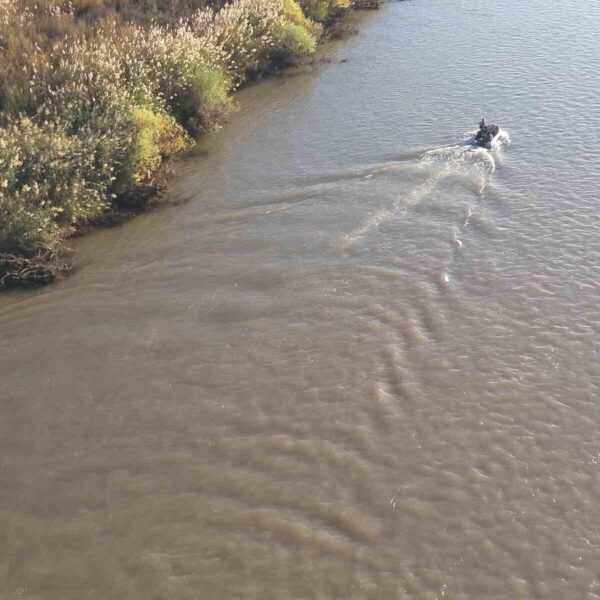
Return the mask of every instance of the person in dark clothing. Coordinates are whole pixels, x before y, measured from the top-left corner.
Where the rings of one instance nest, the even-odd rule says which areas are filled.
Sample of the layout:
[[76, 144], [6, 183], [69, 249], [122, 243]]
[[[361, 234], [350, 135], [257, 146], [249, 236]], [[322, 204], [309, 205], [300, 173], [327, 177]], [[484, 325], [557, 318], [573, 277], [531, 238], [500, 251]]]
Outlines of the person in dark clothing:
[[476, 135], [475, 139], [477, 143], [485, 144], [489, 143], [499, 132], [499, 127], [494, 124], [487, 125], [483, 117], [479, 124], [479, 130]]
[[485, 138], [487, 131], [487, 126], [484, 118], [483, 117], [479, 124], [479, 130], [476, 135], [476, 138], [475, 138], [477, 142], [483, 142]]

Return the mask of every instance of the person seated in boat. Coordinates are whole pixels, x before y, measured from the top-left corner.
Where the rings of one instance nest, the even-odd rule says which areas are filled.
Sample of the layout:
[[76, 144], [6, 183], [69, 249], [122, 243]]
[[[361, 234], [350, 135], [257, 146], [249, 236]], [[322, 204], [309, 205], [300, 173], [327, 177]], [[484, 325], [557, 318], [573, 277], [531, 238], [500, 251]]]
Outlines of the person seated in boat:
[[483, 117], [479, 124], [479, 131], [477, 132], [475, 140], [478, 142], [482, 142], [485, 138], [487, 133], [487, 126], [484, 118]]
[[499, 131], [499, 127], [494, 124], [487, 125], [483, 117], [479, 124], [479, 131], [477, 132], [475, 140], [478, 142], [485, 143], [491, 141], [493, 137], [497, 135]]

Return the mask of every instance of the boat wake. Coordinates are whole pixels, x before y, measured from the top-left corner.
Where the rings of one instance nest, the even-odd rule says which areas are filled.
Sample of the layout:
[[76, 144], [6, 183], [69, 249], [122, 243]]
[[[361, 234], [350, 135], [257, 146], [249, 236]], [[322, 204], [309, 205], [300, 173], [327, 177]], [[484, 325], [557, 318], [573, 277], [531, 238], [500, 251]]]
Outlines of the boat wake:
[[[389, 205], [377, 209], [370, 215], [357, 228], [343, 236], [335, 245], [335, 250], [344, 251], [386, 222], [395, 218], [401, 218], [413, 208], [442, 190], [443, 186], [457, 183], [464, 186], [478, 197], [483, 195], [488, 184], [490, 176], [495, 172], [497, 164], [502, 163], [502, 148], [510, 143], [508, 132], [501, 130], [491, 149], [483, 148], [475, 143], [473, 132], [466, 132], [460, 142], [454, 145], [440, 147], [421, 152], [409, 167], [403, 162], [402, 169], [403, 173], [414, 175], [422, 181], [403, 193]], [[399, 169], [388, 163], [384, 165], [375, 166], [363, 174], [363, 179], [372, 179], [387, 175]]]

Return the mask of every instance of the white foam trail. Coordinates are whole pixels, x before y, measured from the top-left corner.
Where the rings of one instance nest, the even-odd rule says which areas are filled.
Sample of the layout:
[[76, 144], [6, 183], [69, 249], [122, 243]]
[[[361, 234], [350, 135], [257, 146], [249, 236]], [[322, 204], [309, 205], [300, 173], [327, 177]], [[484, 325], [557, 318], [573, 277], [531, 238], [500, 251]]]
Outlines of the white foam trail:
[[453, 238], [452, 240], [454, 244], [457, 248], [462, 248], [463, 244], [462, 240], [459, 239], [457, 234], [455, 230], [453, 233]]
[[468, 208], [467, 213], [463, 227], [465, 227], [469, 225], [470, 223], [470, 219], [473, 213], [471, 208]]
[[[356, 229], [342, 237], [336, 245], [336, 250], [345, 250], [385, 222], [397, 215], [404, 214], [412, 207], [418, 204], [434, 191], [442, 179], [449, 176], [461, 176], [475, 184], [481, 196], [484, 192], [489, 178], [496, 168], [496, 158], [500, 158], [499, 152], [503, 146], [510, 143], [509, 133], [501, 129], [491, 151], [474, 144], [474, 132], [466, 132], [461, 143], [429, 150], [422, 154], [419, 160], [413, 164], [415, 169], [428, 169], [433, 171], [432, 175], [424, 182], [404, 197], [400, 198], [389, 207], [378, 210]], [[375, 168], [363, 178], [371, 179], [375, 176], [397, 168], [395, 164]], [[469, 208], [464, 225], [468, 225], [472, 212]], [[455, 235], [454, 242], [458, 247], [462, 247], [462, 241]]]
[[362, 225], [353, 231], [345, 235], [336, 245], [336, 250], [344, 250], [349, 247], [385, 222], [397, 215], [407, 212], [410, 207], [414, 206], [420, 202], [435, 189], [437, 182], [448, 173], [441, 171], [432, 176], [410, 193], [408, 199], [402, 198], [398, 199], [391, 207], [379, 210], [365, 221]]
[[503, 146], [510, 145], [511, 142], [509, 132], [500, 128], [498, 137], [495, 142], [495, 146], [494, 150], [499, 149]]

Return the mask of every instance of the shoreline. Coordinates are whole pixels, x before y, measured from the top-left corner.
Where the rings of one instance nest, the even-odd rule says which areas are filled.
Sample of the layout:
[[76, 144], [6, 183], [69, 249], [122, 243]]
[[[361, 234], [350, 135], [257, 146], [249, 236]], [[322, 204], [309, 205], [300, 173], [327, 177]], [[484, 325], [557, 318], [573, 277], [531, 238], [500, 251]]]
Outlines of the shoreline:
[[[73, 251], [65, 244], [66, 240], [84, 236], [98, 229], [119, 226], [139, 215], [155, 209], [166, 194], [173, 175], [173, 168], [180, 156], [163, 159], [149, 181], [142, 182], [130, 187], [117, 195], [110, 208], [95, 218], [76, 226], [68, 235], [60, 237], [55, 243], [45, 245], [30, 253], [20, 252], [0, 251], [0, 292], [12, 289], [32, 289], [51, 284], [61, 277], [66, 277], [71, 270]], [[335, 10], [322, 24], [322, 31], [317, 41], [319, 47], [358, 34], [357, 22], [352, 16], [358, 11], [380, 9], [380, 0], [354, 0], [348, 7]], [[280, 76], [288, 70], [304, 66], [316, 67], [325, 60], [317, 56], [297, 63], [276, 58], [270, 61], [261, 69], [245, 75], [244, 79], [229, 97], [235, 102], [236, 92], [247, 85], [254, 84]], [[197, 135], [186, 151], [192, 151], [210, 129]]]

